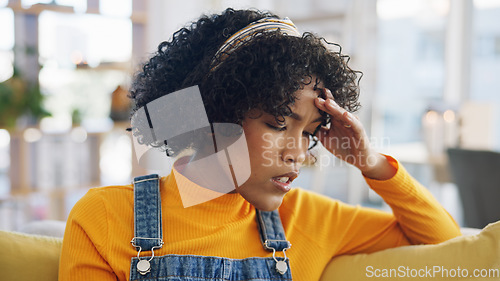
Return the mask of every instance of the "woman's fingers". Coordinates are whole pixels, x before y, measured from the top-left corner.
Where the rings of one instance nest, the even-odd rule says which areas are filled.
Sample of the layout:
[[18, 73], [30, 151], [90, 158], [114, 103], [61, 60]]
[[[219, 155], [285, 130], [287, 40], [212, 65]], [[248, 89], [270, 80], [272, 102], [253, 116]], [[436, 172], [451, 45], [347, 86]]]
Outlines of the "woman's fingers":
[[359, 168], [362, 172], [370, 169], [368, 159], [374, 155], [373, 151], [370, 147], [370, 143], [365, 131], [363, 125], [357, 116], [352, 114], [340, 106], [334, 101], [331, 93], [328, 89], [324, 89], [326, 100], [320, 97], [315, 100], [316, 107], [330, 115], [331, 122], [330, 127], [322, 127], [319, 131], [317, 135], [324, 147], [337, 157]]
[[330, 90], [325, 89], [324, 92], [327, 99], [319, 98], [316, 99], [315, 103], [318, 108], [330, 115], [331, 124], [329, 129], [325, 128], [322, 128], [322, 138], [320, 138], [323, 143], [327, 142], [329, 137], [346, 137], [353, 138], [352, 141], [358, 144], [356, 147], [348, 146], [357, 150], [363, 149], [367, 137], [363, 125], [357, 116], [354, 115], [338, 105], [334, 100]]
[[316, 105], [319, 109], [329, 114], [331, 119], [332, 123], [336, 123], [340, 122], [340, 124], [346, 128], [350, 128], [355, 125], [359, 125], [357, 121], [358, 121], [353, 115], [342, 108], [331, 99], [325, 100], [321, 98], [317, 98]]
[[323, 89], [326, 99], [330, 99], [334, 100], [333, 94], [331, 92], [328, 88], [325, 88]]
[[[344, 109], [337, 104], [334, 100], [333, 94], [331, 92], [328, 88], [323, 88], [324, 94], [325, 98], [326, 97], [324, 105], [328, 108], [333, 111], [329, 112], [327, 109], [327, 113], [330, 113], [334, 115], [336, 120], [342, 120], [347, 121], [345, 125], [348, 127], [352, 126], [349, 121], [351, 121], [349, 119], [353, 117], [352, 114], [349, 113]], [[339, 115], [341, 114], [342, 116]]]

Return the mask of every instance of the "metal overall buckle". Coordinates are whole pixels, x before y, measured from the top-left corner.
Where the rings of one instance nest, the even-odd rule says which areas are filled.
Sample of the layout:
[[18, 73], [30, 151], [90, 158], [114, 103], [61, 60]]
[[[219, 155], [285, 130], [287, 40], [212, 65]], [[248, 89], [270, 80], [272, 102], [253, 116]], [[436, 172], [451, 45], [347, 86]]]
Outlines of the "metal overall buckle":
[[137, 264], [137, 270], [141, 275], [145, 275], [151, 271], [151, 266], [150, 262], [154, 257], [154, 249], [158, 249], [161, 248], [164, 243], [161, 239], [160, 244], [159, 246], [155, 246], [151, 248], [152, 255], [150, 259], [140, 259], [140, 254], [142, 250], [142, 247], [135, 244], [135, 240], [138, 238], [145, 239], [154, 239], [158, 240], [158, 238], [150, 238], [134, 237], [131, 241], [131, 243], [134, 247], [139, 248], [138, 252], [137, 257], [139, 261]]
[[268, 243], [270, 241], [284, 241], [282, 240], [266, 240], [264, 243], [265, 248], [269, 249], [273, 251], [273, 259], [274, 259], [276, 263], [275, 268], [279, 274], [284, 275], [288, 269], [288, 264], [287, 266], [286, 260], [288, 259], [286, 255], [286, 250], [290, 248], [292, 246], [291, 245], [287, 240], [289, 246], [283, 249], [282, 251], [284, 255], [284, 259], [279, 261], [276, 257], [276, 250], [274, 247], [270, 247]]

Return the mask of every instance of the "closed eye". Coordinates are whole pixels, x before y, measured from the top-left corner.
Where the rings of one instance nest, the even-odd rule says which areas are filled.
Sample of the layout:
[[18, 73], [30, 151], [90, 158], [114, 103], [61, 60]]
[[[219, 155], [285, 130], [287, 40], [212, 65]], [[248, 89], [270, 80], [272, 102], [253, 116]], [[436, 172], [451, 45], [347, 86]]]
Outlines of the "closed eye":
[[283, 132], [281, 131], [286, 131], [286, 126], [277, 126], [267, 123], [266, 124], [267, 126], [272, 129], [276, 131]]
[[[287, 127], [285, 126], [277, 126], [267, 123], [266, 124], [267, 126], [272, 129], [278, 131], [282, 132], [287, 130]], [[314, 136], [314, 133], [309, 133], [311, 132], [304, 131], [302, 134], [307, 137], [311, 137]]]

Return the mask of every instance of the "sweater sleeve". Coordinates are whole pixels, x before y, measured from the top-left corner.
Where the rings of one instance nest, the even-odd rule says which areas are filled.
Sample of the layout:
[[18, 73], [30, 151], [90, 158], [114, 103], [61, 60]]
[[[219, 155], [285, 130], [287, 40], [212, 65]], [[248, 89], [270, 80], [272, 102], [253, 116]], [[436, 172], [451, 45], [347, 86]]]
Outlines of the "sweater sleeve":
[[460, 229], [454, 220], [432, 195], [429, 191], [408, 174], [404, 167], [391, 157], [386, 157], [397, 170], [396, 174], [390, 179], [381, 181], [365, 178], [369, 186], [382, 197], [392, 209], [392, 213], [364, 207], [347, 205], [341, 202], [336, 202], [334, 210], [327, 211], [335, 215], [331, 217], [322, 214], [322, 218], [332, 222], [327, 227], [323, 226], [322, 231], [330, 233], [330, 240], [334, 240], [330, 246], [333, 251], [333, 256], [345, 254], [368, 253], [399, 246], [414, 244], [436, 244], [460, 235]]
[[63, 242], [59, 270], [59, 276], [58, 280], [64, 281], [69, 280], [73, 281], [84, 280], [116, 280], [116, 276], [113, 272], [110, 266], [106, 261], [106, 248], [108, 235], [107, 226], [107, 215], [105, 205], [99, 196], [98, 192], [91, 190], [75, 205], [70, 214], [68, 219]]
[[388, 160], [397, 170], [395, 176], [388, 180], [382, 181], [366, 178], [365, 179], [368, 184], [376, 193], [380, 195], [391, 208], [397, 222], [396, 226], [405, 236], [411, 244], [434, 244], [442, 242], [460, 235], [460, 228], [451, 216], [440, 204], [429, 191], [412, 177], [408, 173], [400, 163], [390, 156], [386, 156]]

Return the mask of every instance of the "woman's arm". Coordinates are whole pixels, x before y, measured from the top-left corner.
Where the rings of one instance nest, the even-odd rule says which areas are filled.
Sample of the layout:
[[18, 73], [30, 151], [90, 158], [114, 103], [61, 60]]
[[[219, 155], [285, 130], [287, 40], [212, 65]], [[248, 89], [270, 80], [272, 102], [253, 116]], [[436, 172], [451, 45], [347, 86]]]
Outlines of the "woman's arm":
[[400, 228], [412, 244], [436, 244], [461, 235], [459, 226], [451, 216], [440, 204], [430, 192], [410, 175], [406, 171], [402, 165], [390, 156], [383, 156], [398, 171], [393, 177], [387, 180], [378, 180], [369, 178], [365, 176], [365, 179], [371, 188], [382, 197], [391, 208]]
[[117, 280], [116, 276], [105, 258], [105, 254], [107, 245], [107, 217], [106, 210], [102, 202], [95, 192], [90, 191], [73, 208], [69, 216], [64, 236], [59, 268], [59, 276], [58, 280], [62, 281], [93, 280]]
[[[405, 171], [403, 167], [394, 159], [383, 155], [377, 152], [371, 147], [365, 131], [359, 119], [339, 106], [334, 102], [330, 91], [325, 88], [326, 100], [319, 98], [315, 101], [317, 107], [330, 115], [332, 120], [330, 128], [322, 128], [317, 135], [325, 148], [339, 158], [351, 164], [359, 169], [372, 189], [379, 194], [392, 209], [396, 222], [393, 230], [402, 232], [411, 244], [423, 244], [438, 243], [460, 235], [459, 227], [453, 219], [431, 194]], [[386, 233], [391, 233], [389, 227]]]
[[333, 99], [332, 93], [328, 89], [324, 89], [327, 99], [317, 98], [314, 103], [319, 109], [330, 115], [331, 119], [330, 128], [322, 127], [318, 133], [318, 138], [326, 149], [340, 159], [358, 168], [363, 174], [366, 177], [378, 180], [386, 180], [392, 178], [398, 170], [390, 164], [385, 157], [372, 148], [363, 126], [358, 117], [348, 112], [337, 104]]

